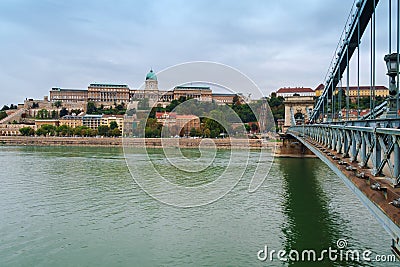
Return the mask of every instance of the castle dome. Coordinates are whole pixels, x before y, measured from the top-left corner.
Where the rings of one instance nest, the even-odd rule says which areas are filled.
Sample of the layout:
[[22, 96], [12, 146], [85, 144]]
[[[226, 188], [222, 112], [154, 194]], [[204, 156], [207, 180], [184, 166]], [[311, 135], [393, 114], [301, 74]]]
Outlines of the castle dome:
[[148, 72], [150, 73], [147, 73], [146, 78], [146, 80], [153, 80], [157, 81], [157, 77], [155, 73], [154, 73], [152, 69]]

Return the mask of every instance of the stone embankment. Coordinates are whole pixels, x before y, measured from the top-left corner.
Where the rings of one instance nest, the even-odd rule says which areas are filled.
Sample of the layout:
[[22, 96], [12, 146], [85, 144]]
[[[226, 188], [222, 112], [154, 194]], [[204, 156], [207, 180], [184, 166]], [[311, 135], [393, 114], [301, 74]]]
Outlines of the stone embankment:
[[218, 139], [203, 139], [181, 138], [168, 138], [164, 139], [156, 138], [115, 138], [107, 137], [103, 138], [89, 137], [35, 137], [13, 136], [0, 136], [0, 144], [5, 145], [41, 146], [88, 146], [121, 147], [124, 145], [131, 147], [151, 147], [158, 148], [167, 146], [168, 147], [181, 147], [185, 148], [198, 147], [201, 141], [204, 147], [233, 148], [242, 148], [246, 147], [255, 148], [274, 148], [277, 143], [269, 142], [257, 139], [236, 139], [232, 138]]

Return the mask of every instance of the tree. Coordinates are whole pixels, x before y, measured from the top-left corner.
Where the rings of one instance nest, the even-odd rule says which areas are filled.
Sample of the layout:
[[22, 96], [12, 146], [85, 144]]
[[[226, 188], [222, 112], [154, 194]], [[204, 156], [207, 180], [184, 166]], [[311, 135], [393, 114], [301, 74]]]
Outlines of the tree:
[[10, 109], [17, 109], [17, 105], [11, 104], [10, 107]]
[[204, 136], [206, 137], [210, 137], [211, 136], [211, 132], [210, 129], [206, 128], [204, 131]]
[[196, 136], [196, 132], [197, 133], [195, 128], [193, 126], [190, 130], [190, 131], [189, 135], [192, 137]]
[[121, 135], [121, 131], [117, 128], [116, 128], [112, 130], [110, 130], [110, 134], [111, 136], [115, 136], [116, 137]]
[[35, 132], [33, 128], [29, 127], [23, 127], [19, 129], [20, 133], [24, 136], [31, 136], [35, 134]]
[[244, 124], [244, 126], [247, 132], [250, 132], [251, 128], [248, 124]]
[[42, 110], [39, 110], [37, 114], [37, 118], [42, 119], [48, 118], [48, 110], [44, 109], [40, 109]]
[[0, 120], [1, 120], [8, 116], [6, 112], [5, 111], [1, 111], [0, 114]]
[[60, 108], [62, 105], [62, 101], [58, 100], [59, 101], [55, 101], [54, 104], [55, 107]]
[[61, 117], [65, 116], [69, 114], [67, 109], [64, 107], [60, 110], [60, 117]]
[[258, 125], [256, 123], [252, 123], [251, 125], [251, 129], [254, 133], [255, 132], [258, 130]]
[[102, 136], [108, 136], [109, 134], [110, 128], [108, 126], [104, 125], [100, 125], [98, 128], [98, 134]]
[[118, 128], [118, 123], [115, 121], [111, 121], [110, 124], [110, 129], [113, 130], [117, 128]]
[[57, 119], [58, 117], [58, 112], [57, 114], [56, 110], [52, 110], [51, 115], [51, 116], [53, 119]]
[[93, 114], [97, 113], [97, 109], [95, 103], [90, 101], [87, 104], [87, 114]]
[[2, 111], [9, 110], [10, 108], [6, 105], [5, 104], [1, 110]]

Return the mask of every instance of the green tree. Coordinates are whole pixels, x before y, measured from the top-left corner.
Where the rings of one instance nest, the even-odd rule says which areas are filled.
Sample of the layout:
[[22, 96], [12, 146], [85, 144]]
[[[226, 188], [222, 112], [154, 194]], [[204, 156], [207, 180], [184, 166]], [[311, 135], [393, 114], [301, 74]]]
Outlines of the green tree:
[[37, 116], [38, 119], [45, 119], [49, 117], [48, 110], [44, 109], [42, 109], [38, 111]]
[[190, 130], [189, 135], [192, 137], [196, 136], [196, 132], [197, 133], [195, 128], [193, 126]]
[[5, 111], [1, 111], [0, 114], [0, 120], [5, 119], [3, 118], [7, 117], [7, 113]]
[[1, 110], [2, 111], [9, 110], [10, 108], [6, 105], [4, 105]]
[[108, 136], [110, 131], [110, 128], [106, 125], [100, 125], [98, 128], [98, 134], [102, 136]]
[[19, 130], [21, 134], [21, 135], [26, 136], [31, 136], [35, 134], [35, 132], [33, 128], [29, 127], [23, 127], [19, 129]]
[[252, 123], [251, 126], [251, 130], [254, 132], [258, 130], [258, 125], [256, 123]]
[[113, 130], [117, 128], [118, 128], [118, 123], [115, 121], [111, 121], [110, 124], [110, 129]]
[[65, 116], [69, 114], [68, 110], [64, 107], [60, 110], [60, 117], [61, 117]]
[[55, 107], [60, 108], [62, 105], [62, 101], [58, 100], [59, 101], [55, 101], [54, 104]]
[[112, 129], [114, 130], [110, 130], [110, 135], [113, 136], [118, 137], [116, 136], [121, 136], [121, 131], [117, 128]]
[[204, 131], [204, 136], [206, 137], [210, 137], [211, 136], [211, 132], [210, 129], [206, 128]]
[[97, 109], [95, 103], [90, 101], [87, 104], [87, 114], [95, 114], [97, 113]]

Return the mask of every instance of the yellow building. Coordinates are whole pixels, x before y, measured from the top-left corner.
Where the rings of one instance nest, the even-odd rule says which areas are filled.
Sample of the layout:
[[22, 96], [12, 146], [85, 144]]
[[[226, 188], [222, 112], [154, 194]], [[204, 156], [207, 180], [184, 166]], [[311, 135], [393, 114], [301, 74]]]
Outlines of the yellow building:
[[[375, 96], [385, 97], [389, 96], [389, 91], [387, 87], [383, 86], [375, 86], [374, 88], [374, 92]], [[359, 89], [359, 96], [362, 97], [370, 97], [371, 95], [371, 87], [369, 86], [360, 86]], [[356, 86], [350, 86], [349, 89], [349, 97], [353, 99], [358, 97], [358, 87]], [[324, 85], [320, 84], [315, 90], [316, 96], [319, 97], [322, 93], [324, 89]], [[346, 85], [341, 87], [337, 87], [337, 89], [339, 89], [343, 90], [345, 96], [347, 89]], [[335, 94], [339, 93], [336, 89]]]
[[111, 122], [114, 121], [117, 123], [118, 127], [122, 134], [124, 122], [124, 116], [122, 115], [103, 115], [101, 119], [101, 125], [109, 126], [110, 127]]
[[35, 120], [35, 128], [37, 129], [41, 128], [42, 125], [48, 125], [59, 126], [59, 120], [57, 119], [39, 119]]
[[65, 125], [74, 128], [79, 126], [83, 126], [83, 117], [81, 116], [73, 116], [67, 115], [59, 119], [60, 126]]

